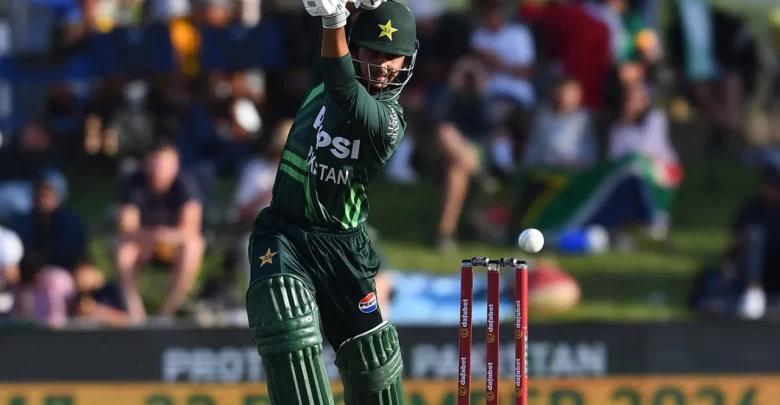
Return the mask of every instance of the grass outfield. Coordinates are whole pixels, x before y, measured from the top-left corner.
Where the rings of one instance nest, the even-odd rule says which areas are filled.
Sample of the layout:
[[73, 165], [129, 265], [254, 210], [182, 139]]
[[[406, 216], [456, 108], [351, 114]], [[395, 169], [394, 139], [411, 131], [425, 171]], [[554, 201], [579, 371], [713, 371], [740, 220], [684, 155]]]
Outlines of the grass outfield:
[[[583, 290], [583, 301], [574, 311], [547, 320], [622, 320], [631, 321], [667, 319], [683, 319], [689, 315], [685, 307], [693, 276], [703, 263], [717, 257], [726, 240], [726, 229], [741, 200], [755, 188], [756, 179], [751, 172], [734, 163], [713, 160], [688, 164], [686, 176], [674, 213], [673, 249], [645, 246], [635, 254], [610, 254], [597, 257], [557, 257], [547, 253], [539, 256], [555, 259], [580, 282]], [[368, 193], [371, 206], [370, 223], [381, 232], [380, 246], [392, 267], [401, 270], [426, 270], [444, 273], [458, 271], [461, 258], [477, 255], [494, 257], [519, 255], [516, 249], [485, 244], [464, 242], [457, 252], [443, 254], [431, 248], [428, 242], [437, 220], [440, 207], [440, 183], [433, 181], [413, 186], [389, 184], [379, 180]], [[95, 237], [91, 247], [98, 265], [111, 275], [112, 269], [109, 252], [110, 240], [105, 234], [103, 220], [107, 207], [118, 190], [112, 179], [89, 173], [90, 182], [74, 182], [72, 193], [74, 207], [87, 217]], [[161, 303], [167, 286], [167, 278], [162, 273], [146, 272], [141, 280], [152, 310]], [[204, 274], [220, 273], [221, 250], [218, 246], [209, 254], [204, 265]], [[230, 181], [222, 185], [223, 203], [232, 197]], [[502, 193], [501, 199], [512, 199], [511, 190]]]

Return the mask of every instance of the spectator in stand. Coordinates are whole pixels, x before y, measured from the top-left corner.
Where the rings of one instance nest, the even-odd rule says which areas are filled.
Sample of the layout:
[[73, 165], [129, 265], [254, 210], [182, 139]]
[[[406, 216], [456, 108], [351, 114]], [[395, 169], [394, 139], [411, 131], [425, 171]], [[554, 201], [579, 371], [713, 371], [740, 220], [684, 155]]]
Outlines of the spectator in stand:
[[736, 217], [731, 229], [731, 241], [728, 253], [729, 261], [736, 266], [735, 286], [738, 292], [737, 315], [746, 318], [759, 318], [766, 315], [776, 319], [780, 316], [780, 277], [777, 271], [780, 260], [780, 256], [775, 248], [780, 242], [780, 179], [780, 166], [777, 162], [771, 161], [765, 164], [760, 192], [746, 200]]
[[[704, 122], [711, 126], [711, 132], [706, 145], [720, 152], [733, 141], [739, 142], [739, 137], [732, 136], [739, 133], [740, 115], [743, 105], [740, 100], [743, 96], [743, 85], [739, 72], [740, 65], [755, 71], [756, 56], [748, 45], [750, 36], [739, 21], [730, 21], [716, 10], [711, 2], [698, 0], [678, 0], [673, 3], [673, 12], [669, 13], [670, 60], [684, 75], [684, 79], [690, 89], [691, 97]], [[681, 107], [687, 105], [686, 101], [678, 100], [677, 104]]]
[[69, 317], [68, 309], [70, 304], [75, 297], [76, 293], [74, 280], [66, 270], [59, 267], [47, 265], [43, 257], [34, 252], [26, 252], [20, 264], [19, 281], [10, 288], [13, 298], [13, 303], [10, 315], [12, 319], [31, 320], [45, 325], [52, 328], [61, 328], [67, 325]]
[[77, 317], [78, 321], [101, 325], [106, 325], [118, 327], [126, 326], [131, 324], [131, 320], [127, 311], [127, 307], [119, 283], [106, 280], [102, 272], [80, 272], [76, 274], [75, 283], [78, 295], [70, 309], [71, 313]]
[[202, 232], [203, 209], [197, 184], [190, 176], [179, 170], [179, 153], [172, 144], [161, 142], [147, 154], [143, 170], [132, 174], [122, 188], [122, 206], [118, 221], [119, 244], [115, 256], [116, 264], [131, 319], [135, 323], [145, 321], [146, 313], [137, 283], [139, 265], [153, 263], [173, 267], [172, 279], [166, 301], [161, 311], [163, 316], [175, 316], [192, 288], [198, 275], [205, 250], [205, 242]]
[[82, 119], [82, 104], [81, 99], [74, 90], [74, 86], [67, 82], [56, 82], [51, 85], [47, 92], [45, 102], [45, 110], [44, 114], [50, 124], [50, 130], [54, 138], [62, 140], [64, 142], [58, 142], [60, 151], [66, 151], [70, 152], [73, 148], [73, 144], [78, 142], [82, 125], [80, 121]]
[[[620, 120], [613, 125], [610, 132], [608, 159], [596, 164], [595, 142], [586, 135], [579, 147], [575, 148], [565, 140], [567, 130], [584, 124], [571, 114], [568, 128], [550, 126], [555, 138], [545, 138], [539, 133], [535, 133], [528, 150], [528, 159], [537, 165], [529, 164], [525, 184], [512, 223], [511, 235], [530, 227], [541, 229], [552, 237], [572, 231], [584, 231], [593, 226], [598, 226], [613, 234], [612, 245], [619, 250], [634, 249], [633, 229], [641, 225], [654, 241], [665, 242], [669, 228], [669, 211], [682, 176], [676, 153], [669, 139], [666, 117], [662, 111], [652, 106], [646, 88], [640, 85], [625, 90], [624, 108], [620, 113]], [[540, 127], [545, 118], [544, 109], [538, 117]], [[501, 218], [500, 214], [490, 213], [485, 218]], [[560, 160], [558, 164], [545, 166], [546, 161], [551, 163]], [[539, 138], [547, 140], [546, 149], [537, 145], [546, 145]], [[533, 169], [542, 165], [541, 171]], [[557, 197], [550, 199], [551, 192]]]
[[624, 6], [620, 8], [623, 19], [624, 34], [625, 38], [619, 50], [619, 60], [624, 63], [635, 61], [644, 64], [646, 68], [654, 67], [652, 66], [661, 59], [663, 52], [658, 34], [646, 18], [642, 11], [634, 8]]
[[86, 225], [81, 216], [70, 208], [67, 204], [68, 192], [65, 178], [59, 172], [46, 171], [36, 183], [35, 196], [35, 206], [31, 213], [16, 215], [10, 222], [10, 228], [19, 235], [26, 250], [36, 252], [48, 265], [68, 270], [76, 280], [83, 279], [93, 279], [102, 277], [101, 272], [89, 260], [88, 247], [89, 239]]
[[45, 260], [47, 264], [75, 271], [80, 267], [85, 265], [88, 255], [88, 238], [86, 225], [81, 217], [67, 205], [68, 193], [68, 187], [66, 179], [59, 172], [44, 172], [35, 183], [35, 200], [33, 209], [29, 213], [17, 215], [9, 221], [9, 227], [20, 236], [26, 250], [35, 251]]
[[83, 146], [85, 154], [93, 156], [100, 155], [104, 157], [112, 157], [117, 154], [119, 146], [119, 123], [122, 110], [128, 109], [126, 97], [123, 93], [128, 80], [121, 74], [115, 74], [105, 78], [91, 94], [86, 102], [86, 118], [84, 122], [84, 133]]
[[482, 64], [473, 58], [462, 58], [454, 67], [451, 74], [450, 91], [440, 108], [437, 132], [438, 140], [447, 160], [446, 177], [446, 188], [438, 232], [438, 246], [441, 250], [448, 251], [456, 249], [456, 234], [471, 180], [476, 176], [480, 185], [490, 185], [490, 180], [484, 172], [484, 168], [480, 161], [480, 151], [493, 130], [488, 111], [487, 96], [487, 88], [490, 77]]
[[543, 105], [535, 116], [528, 144], [525, 150], [524, 165], [529, 168], [542, 167], [577, 170], [583, 170], [589, 168], [598, 161], [598, 146], [591, 114], [586, 110], [582, 108], [582, 88], [578, 81], [571, 77], [565, 77], [559, 82], [554, 91], [551, 105]]
[[514, 170], [514, 151], [517, 146], [518, 133], [510, 134], [514, 128], [509, 123], [522, 123], [536, 102], [536, 94], [531, 81], [536, 55], [534, 39], [530, 30], [524, 25], [514, 22], [508, 21], [500, 1], [488, 0], [480, 3], [482, 7], [482, 23], [472, 34], [471, 45], [473, 50], [491, 74], [487, 92], [491, 103], [489, 108], [493, 121], [500, 133], [491, 145], [491, 153], [497, 167], [508, 174]]
[[53, 170], [58, 166], [59, 157], [54, 148], [54, 140], [44, 126], [36, 122], [27, 122], [22, 129], [18, 143], [10, 143], [0, 148], [0, 222], [7, 221], [11, 216], [28, 212], [33, 209], [34, 201], [34, 183], [44, 169]]
[[521, 7], [521, 17], [533, 23], [538, 29], [540, 40], [540, 58], [548, 65], [545, 70], [574, 76], [583, 88], [583, 105], [594, 113], [600, 112], [604, 106], [607, 76], [612, 65], [612, 52], [610, 46], [610, 30], [604, 23], [587, 13], [582, 4], [572, 3], [551, 2], [545, 5], [525, 4]]
[[474, 52], [491, 73], [492, 77], [488, 86], [488, 95], [494, 99], [508, 102], [512, 108], [530, 108], [535, 104], [536, 98], [531, 80], [535, 58], [534, 39], [529, 29], [523, 25], [515, 22], [507, 21], [502, 5], [497, 1], [489, 0], [483, 5], [481, 25], [472, 33], [471, 45]]
[[608, 89], [607, 102], [611, 110], [620, 110], [620, 103], [622, 99], [622, 89], [642, 84], [649, 85], [653, 91], [655, 78], [653, 72], [661, 56], [660, 42], [655, 31], [650, 28], [640, 10], [632, 6], [632, 1], [626, 0], [601, 0], [588, 5], [588, 9], [594, 17], [599, 18], [609, 27], [612, 35], [612, 45], [614, 64], [611, 74]]
[[625, 89], [623, 101], [623, 108], [621, 117], [611, 128], [609, 136], [609, 159], [620, 159], [631, 154], [637, 154], [669, 166], [676, 166], [678, 162], [678, 157], [669, 137], [668, 118], [663, 110], [652, 105], [647, 88], [643, 84]]
[[777, 319], [780, 315], [780, 273], [776, 272], [780, 264], [780, 252], [773, 247], [780, 245], [780, 163], [769, 158], [763, 165], [762, 169], [760, 190], [746, 199], [736, 215], [730, 230], [730, 239], [723, 258], [701, 272], [694, 288], [691, 304], [693, 308], [705, 314], [753, 319], [761, 318], [765, 316]]
[[623, 49], [625, 45], [629, 40], [625, 28], [623, 20], [623, 14], [627, 11], [628, 5], [628, 0], [585, 0], [584, 5], [586, 12], [603, 23], [608, 27], [610, 34], [610, 44], [611, 54], [614, 61], [619, 62], [623, 60]]
[[[608, 157], [612, 160], [619, 160], [634, 155], [640, 156], [650, 161], [655, 167], [660, 168], [659, 173], [664, 173], [663, 188], [669, 190], [662, 199], [663, 203], [656, 205], [650, 219], [649, 228], [650, 236], [656, 240], [665, 240], [668, 235], [670, 216], [668, 211], [672, 196], [671, 190], [675, 190], [681, 180], [682, 170], [676, 151], [669, 137], [668, 119], [664, 110], [653, 106], [646, 86], [641, 84], [625, 89], [623, 104], [624, 108], [618, 121], [612, 125], [609, 134], [609, 148]], [[624, 246], [633, 244], [626, 235], [620, 235]]]

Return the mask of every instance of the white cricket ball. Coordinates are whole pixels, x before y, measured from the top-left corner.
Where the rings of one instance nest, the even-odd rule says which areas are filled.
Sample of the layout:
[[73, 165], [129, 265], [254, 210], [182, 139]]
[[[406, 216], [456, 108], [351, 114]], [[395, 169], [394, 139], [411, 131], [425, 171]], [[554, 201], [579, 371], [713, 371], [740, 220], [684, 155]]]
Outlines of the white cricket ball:
[[524, 251], [528, 253], [536, 253], [540, 251], [543, 247], [544, 243], [544, 239], [543, 235], [539, 230], [532, 228], [523, 231], [518, 238], [518, 244], [520, 248]]

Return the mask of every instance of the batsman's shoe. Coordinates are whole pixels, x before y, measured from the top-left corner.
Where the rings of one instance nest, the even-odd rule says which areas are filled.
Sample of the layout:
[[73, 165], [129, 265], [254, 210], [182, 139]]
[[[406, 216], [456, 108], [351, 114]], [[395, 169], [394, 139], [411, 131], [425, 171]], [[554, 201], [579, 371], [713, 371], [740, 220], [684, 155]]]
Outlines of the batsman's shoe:
[[336, 352], [336, 361], [344, 387], [344, 397], [345, 405], [405, 405], [405, 400], [402, 377], [403, 365], [397, 331], [393, 323], [384, 322], [375, 328], [344, 342]]
[[252, 335], [259, 353], [266, 373], [268, 390], [272, 405], [333, 405], [334, 401], [322, 354], [323, 350], [323, 341], [319, 331], [318, 309], [311, 292], [302, 279], [294, 276], [281, 274], [254, 281], [247, 292], [247, 309]]

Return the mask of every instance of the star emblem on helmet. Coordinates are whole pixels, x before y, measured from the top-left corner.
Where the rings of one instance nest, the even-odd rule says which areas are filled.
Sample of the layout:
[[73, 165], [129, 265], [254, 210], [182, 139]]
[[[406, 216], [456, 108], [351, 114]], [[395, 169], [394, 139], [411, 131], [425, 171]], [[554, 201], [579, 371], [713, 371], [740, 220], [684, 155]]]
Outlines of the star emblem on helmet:
[[381, 31], [379, 35], [379, 38], [384, 37], [388, 37], [391, 42], [393, 39], [393, 33], [397, 32], [399, 30], [392, 26], [392, 22], [393, 21], [389, 20], [388, 21], [385, 25], [379, 24], [378, 26], [380, 27]]

